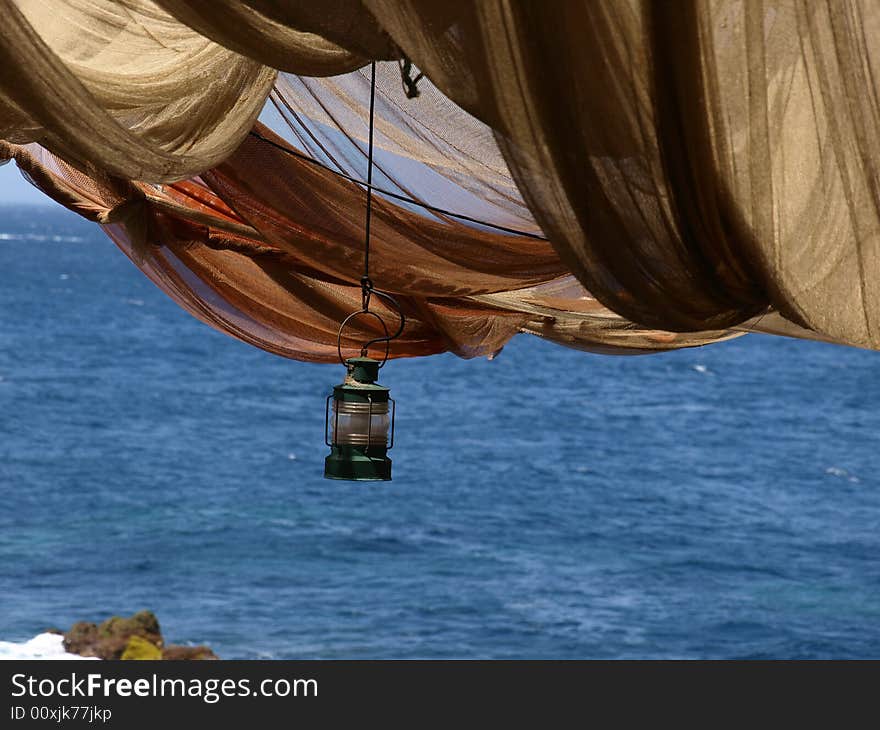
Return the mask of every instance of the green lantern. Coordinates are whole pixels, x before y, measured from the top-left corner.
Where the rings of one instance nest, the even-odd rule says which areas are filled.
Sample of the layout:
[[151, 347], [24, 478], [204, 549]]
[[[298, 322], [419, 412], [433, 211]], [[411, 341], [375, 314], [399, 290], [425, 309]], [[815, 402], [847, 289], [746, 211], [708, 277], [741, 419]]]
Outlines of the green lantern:
[[334, 386], [332, 395], [327, 398], [325, 414], [325, 442], [332, 449], [325, 460], [324, 478], [357, 481], [391, 481], [391, 461], [386, 454], [393, 445], [394, 433], [395, 402], [390, 396], [389, 389], [377, 383], [380, 361], [363, 356], [345, 360], [347, 374], [343, 383]]

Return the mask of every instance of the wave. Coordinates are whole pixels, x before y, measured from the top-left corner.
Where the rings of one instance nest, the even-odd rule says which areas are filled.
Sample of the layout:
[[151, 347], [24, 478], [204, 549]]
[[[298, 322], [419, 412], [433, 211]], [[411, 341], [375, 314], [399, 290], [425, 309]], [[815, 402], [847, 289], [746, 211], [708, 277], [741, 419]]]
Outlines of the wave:
[[95, 657], [85, 657], [68, 653], [63, 648], [63, 638], [60, 634], [42, 633], [27, 641], [21, 643], [0, 641], [0, 660], [68, 660], [95, 659]]

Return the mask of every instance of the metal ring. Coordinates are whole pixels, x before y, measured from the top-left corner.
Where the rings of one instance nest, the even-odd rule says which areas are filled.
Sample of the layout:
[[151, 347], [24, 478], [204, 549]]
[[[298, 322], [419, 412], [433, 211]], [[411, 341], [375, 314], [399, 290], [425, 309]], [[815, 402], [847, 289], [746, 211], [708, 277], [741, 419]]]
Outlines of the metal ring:
[[384, 365], [388, 358], [390, 353], [390, 340], [388, 327], [384, 321], [377, 313], [364, 309], [362, 309], [347, 316], [341, 323], [337, 339], [337, 349], [340, 362], [344, 365], [346, 364], [341, 351], [341, 339], [344, 328], [350, 320], [360, 315], [369, 315], [375, 317], [381, 325], [385, 334], [385, 338], [371, 340], [362, 347], [362, 351], [366, 350], [372, 343], [385, 340], [385, 354], [380, 366]]

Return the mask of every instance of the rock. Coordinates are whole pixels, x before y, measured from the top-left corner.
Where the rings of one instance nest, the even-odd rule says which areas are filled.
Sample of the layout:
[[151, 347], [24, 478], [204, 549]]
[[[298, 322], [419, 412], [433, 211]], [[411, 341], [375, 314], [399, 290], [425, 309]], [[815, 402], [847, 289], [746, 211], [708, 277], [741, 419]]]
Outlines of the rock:
[[104, 621], [97, 629], [99, 638], [106, 639], [121, 637], [127, 640], [131, 636], [140, 636], [156, 646], [161, 648], [163, 641], [158, 621], [154, 614], [149, 611], [141, 611], [128, 618], [114, 616]]
[[191, 647], [170, 645], [165, 646], [157, 617], [151, 611], [141, 611], [128, 618], [114, 616], [107, 619], [99, 625], [89, 622], [78, 622], [64, 635], [63, 646], [67, 652], [104, 659], [161, 659], [182, 660], [219, 659], [208, 647], [202, 646]]
[[138, 625], [145, 631], [156, 634], [161, 636], [161, 633], [158, 620], [154, 613], [150, 611], [144, 610], [133, 615], [131, 620]]
[[98, 638], [97, 631], [97, 625], [90, 622], [76, 622], [64, 636], [63, 645], [65, 651], [84, 656], [98, 656], [94, 652], [94, 648], [97, 643]]
[[192, 647], [188, 646], [170, 645], [163, 649], [162, 654], [162, 658], [166, 660], [218, 660], [219, 658], [211, 649], [205, 646], [196, 646]]
[[161, 649], [152, 643], [138, 635], [132, 635], [120, 657], [123, 660], [159, 660], [163, 658], [163, 653]]

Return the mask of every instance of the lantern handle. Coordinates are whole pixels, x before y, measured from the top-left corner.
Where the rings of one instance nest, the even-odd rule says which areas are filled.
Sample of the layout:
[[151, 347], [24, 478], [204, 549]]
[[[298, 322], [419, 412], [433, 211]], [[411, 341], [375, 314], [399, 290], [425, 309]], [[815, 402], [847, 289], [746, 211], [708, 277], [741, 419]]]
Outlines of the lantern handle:
[[390, 340], [389, 331], [387, 326], [383, 319], [376, 313], [367, 309], [363, 309], [354, 312], [347, 316], [341, 323], [337, 338], [337, 350], [340, 362], [345, 366], [346, 362], [342, 354], [341, 345], [342, 334], [345, 327], [351, 320], [360, 315], [369, 315], [376, 318], [379, 322], [384, 330], [385, 336], [381, 338], [374, 338], [361, 347], [361, 355], [365, 357], [367, 352], [367, 348], [372, 344], [385, 341], [385, 352], [384, 357], [379, 367], [382, 367], [388, 359], [390, 351]]

